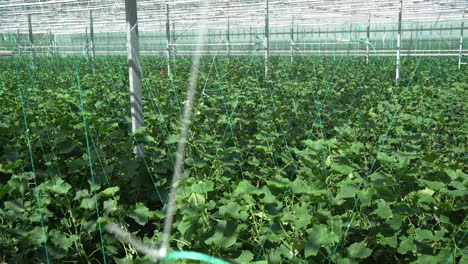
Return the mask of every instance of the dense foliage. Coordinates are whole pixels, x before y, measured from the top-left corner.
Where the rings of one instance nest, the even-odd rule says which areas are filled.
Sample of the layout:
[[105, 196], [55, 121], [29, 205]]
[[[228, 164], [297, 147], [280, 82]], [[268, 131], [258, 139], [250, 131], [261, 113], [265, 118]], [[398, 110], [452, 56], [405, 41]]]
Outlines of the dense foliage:
[[[273, 58], [270, 81], [264, 81], [261, 58], [207, 59], [203, 60], [185, 164], [184, 176], [177, 197], [177, 207], [171, 246], [173, 250], [199, 251], [237, 263], [467, 263], [466, 235], [467, 205], [466, 144], [468, 125], [465, 115], [468, 89], [467, 69], [457, 70], [455, 61], [447, 58], [404, 59], [401, 87], [394, 87], [394, 59], [375, 59], [367, 66], [362, 58], [297, 58], [293, 64], [286, 58]], [[94, 76], [85, 58], [39, 58], [37, 71], [30, 70], [28, 58], [0, 59], [0, 259], [9, 263], [46, 263], [46, 253], [52, 263], [140, 263], [145, 261], [135, 250], [101, 229], [107, 222], [117, 222], [149, 245], [160, 246], [165, 203], [171, 177], [190, 66], [189, 58], [177, 57], [173, 80], [160, 72], [165, 69], [165, 60], [153, 57], [142, 59], [145, 127], [131, 134], [126, 59], [119, 57], [106, 57], [98, 59], [98, 73]], [[131, 149], [139, 142], [145, 145], [145, 159], [135, 160]]]

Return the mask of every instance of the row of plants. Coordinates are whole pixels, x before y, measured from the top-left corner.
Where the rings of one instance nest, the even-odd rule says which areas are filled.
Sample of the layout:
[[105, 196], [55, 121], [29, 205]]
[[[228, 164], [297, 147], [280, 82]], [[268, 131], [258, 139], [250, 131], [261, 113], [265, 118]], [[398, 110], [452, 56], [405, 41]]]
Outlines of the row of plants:
[[[172, 250], [188, 250], [201, 252], [236, 263], [462, 263], [468, 262], [466, 248], [466, 141], [468, 128], [465, 116], [468, 87], [466, 69], [457, 70], [455, 60], [448, 58], [404, 58], [401, 86], [394, 86], [394, 58], [377, 58], [367, 66], [362, 58], [297, 57], [293, 64], [285, 57], [272, 58], [269, 80], [263, 78], [262, 58], [207, 58], [202, 60], [182, 180], [177, 195], [177, 207], [171, 243]], [[130, 108], [126, 59], [122, 57], [102, 57], [97, 60], [98, 70], [94, 76], [86, 58], [70, 57], [38, 58], [37, 70], [31, 71], [29, 58], [0, 59], [0, 117], [0, 261], [11, 263], [145, 263], [148, 259], [103, 230], [107, 222], [117, 223], [148, 245], [160, 246], [169, 183], [172, 176], [181, 117], [190, 71], [190, 58], [180, 56], [176, 58], [173, 77], [166, 76], [164, 58], [142, 57], [142, 86], [145, 126], [132, 134], [130, 127]], [[136, 144], [144, 144], [145, 158], [135, 159], [132, 149]]]

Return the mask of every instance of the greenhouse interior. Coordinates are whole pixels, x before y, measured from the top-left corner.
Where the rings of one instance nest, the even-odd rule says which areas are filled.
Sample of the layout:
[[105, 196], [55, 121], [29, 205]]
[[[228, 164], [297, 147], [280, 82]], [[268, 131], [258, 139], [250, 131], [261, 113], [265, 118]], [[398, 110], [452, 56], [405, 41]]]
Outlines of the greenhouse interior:
[[0, 10], [0, 263], [209, 263], [213, 264], [322, 263], [424, 263], [445, 264], [468, 263], [468, 170], [467, 161], [468, 45], [463, 35], [468, 1], [440, 0], [214, 0], [2, 0]]

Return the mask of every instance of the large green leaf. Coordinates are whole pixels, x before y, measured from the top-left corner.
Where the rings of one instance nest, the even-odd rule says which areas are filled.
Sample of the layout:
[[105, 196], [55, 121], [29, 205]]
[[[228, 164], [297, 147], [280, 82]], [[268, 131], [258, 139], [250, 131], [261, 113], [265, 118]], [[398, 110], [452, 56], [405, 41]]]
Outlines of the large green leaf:
[[150, 218], [154, 216], [154, 212], [150, 211], [145, 205], [141, 203], [137, 203], [135, 206], [135, 207], [129, 214], [130, 217], [135, 220], [138, 224], [143, 226], [144, 225], [147, 223]]
[[360, 241], [362, 242], [354, 243], [348, 247], [348, 251], [351, 257], [353, 257], [359, 259], [364, 259], [370, 256], [372, 252], [372, 250], [366, 247], [365, 243], [364, 241]]

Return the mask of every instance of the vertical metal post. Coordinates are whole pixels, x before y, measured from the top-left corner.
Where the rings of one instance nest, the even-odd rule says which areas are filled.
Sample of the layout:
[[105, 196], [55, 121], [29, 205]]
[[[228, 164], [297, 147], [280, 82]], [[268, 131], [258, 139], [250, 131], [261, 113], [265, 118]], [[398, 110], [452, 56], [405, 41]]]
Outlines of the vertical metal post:
[[401, 40], [402, 16], [403, 0], [400, 0], [399, 16], [398, 21], [398, 26], [397, 45], [396, 65], [396, 72], [395, 83], [397, 87], [399, 85], [400, 73], [400, 60], [401, 44]]
[[20, 37], [20, 33], [18, 28], [17, 31], [17, 36], [16, 40], [18, 48], [18, 53], [21, 57], [22, 53], [21, 46]]
[[[139, 44], [137, 11], [136, 0], [125, 0], [126, 21], [127, 27], [127, 41], [128, 57], [129, 79], [130, 92], [131, 112], [132, 132], [134, 132], [143, 125], [142, 99], [141, 88], [141, 71], [139, 57]], [[143, 156], [143, 145], [140, 144], [134, 148], [134, 152], [137, 158]]]
[[59, 55], [58, 53], [58, 49], [56, 36], [54, 33], [53, 38], [54, 48], [53, 46], [54, 50], [54, 54], [57, 56]]
[[33, 35], [31, 19], [31, 15], [29, 13], [28, 15], [28, 23], [29, 35], [30, 49], [31, 55], [32, 67], [35, 71], [36, 67], [35, 56], [34, 44]]
[[[347, 51], [347, 55], [349, 58], [351, 46], [351, 42], [349, 42], [347, 46], [348, 46]], [[349, 34], [349, 38], [351, 41], [352, 37], [352, 24], [350, 24]], [[336, 32], [336, 27], [335, 30]]]
[[370, 37], [370, 21], [371, 15], [369, 12], [368, 19], [367, 31], [366, 42], [366, 64], [369, 64], [369, 53]]
[[167, 64], [167, 70], [168, 76], [171, 76], [172, 71], [171, 58], [171, 43], [170, 26], [169, 7], [168, 3], [167, 5], [166, 3], [166, 40]]
[[423, 50], [422, 49], [426, 47], [423, 44], [423, 33], [422, 24], [419, 28], [419, 49]]
[[387, 49], [386, 48], [385, 43], [386, 31], [386, 27], [384, 26], [383, 30], [384, 32], [382, 40], [382, 46], [381, 50]]
[[172, 25], [172, 36], [171, 41], [172, 45], [173, 61], [175, 64], [176, 62], [176, 54], [177, 52], [176, 47], [175, 43], [176, 45], [176, 35], [175, 26], [175, 22], [173, 22]]
[[408, 49], [408, 53], [412, 52], [413, 48], [413, 25], [411, 25], [410, 32], [410, 38], [409, 45], [407, 49]]
[[230, 62], [230, 19], [228, 17], [227, 25], [226, 38], [226, 42], [227, 48], [226, 46], [227, 51], [227, 55], [228, 63]]
[[87, 59], [89, 58], [90, 54], [90, 41], [88, 35], [88, 27], [85, 27], [85, 46]]
[[294, 17], [291, 17], [291, 21], [290, 34], [290, 50], [291, 48], [290, 57], [292, 63], [294, 59], [294, 47], [295, 43], [294, 42]]
[[91, 51], [91, 55], [93, 74], [97, 73], [96, 72], [96, 68], [95, 55], [95, 49], [94, 34], [93, 21], [93, 17], [92, 10], [89, 11], [90, 23], [90, 37]]
[[50, 29], [48, 31], [49, 39], [49, 43], [50, 41], [49, 46], [50, 44], [49, 49], [49, 55], [52, 56], [53, 54], [53, 36]]
[[461, 69], [462, 61], [462, 57], [463, 39], [463, 35], [464, 21], [465, 9], [463, 12], [461, 26], [460, 35], [460, 39], [459, 52], [458, 69]]
[[269, 0], [265, 0], [265, 23], [264, 38], [265, 58], [265, 80], [268, 80], [268, 76], [269, 60]]

